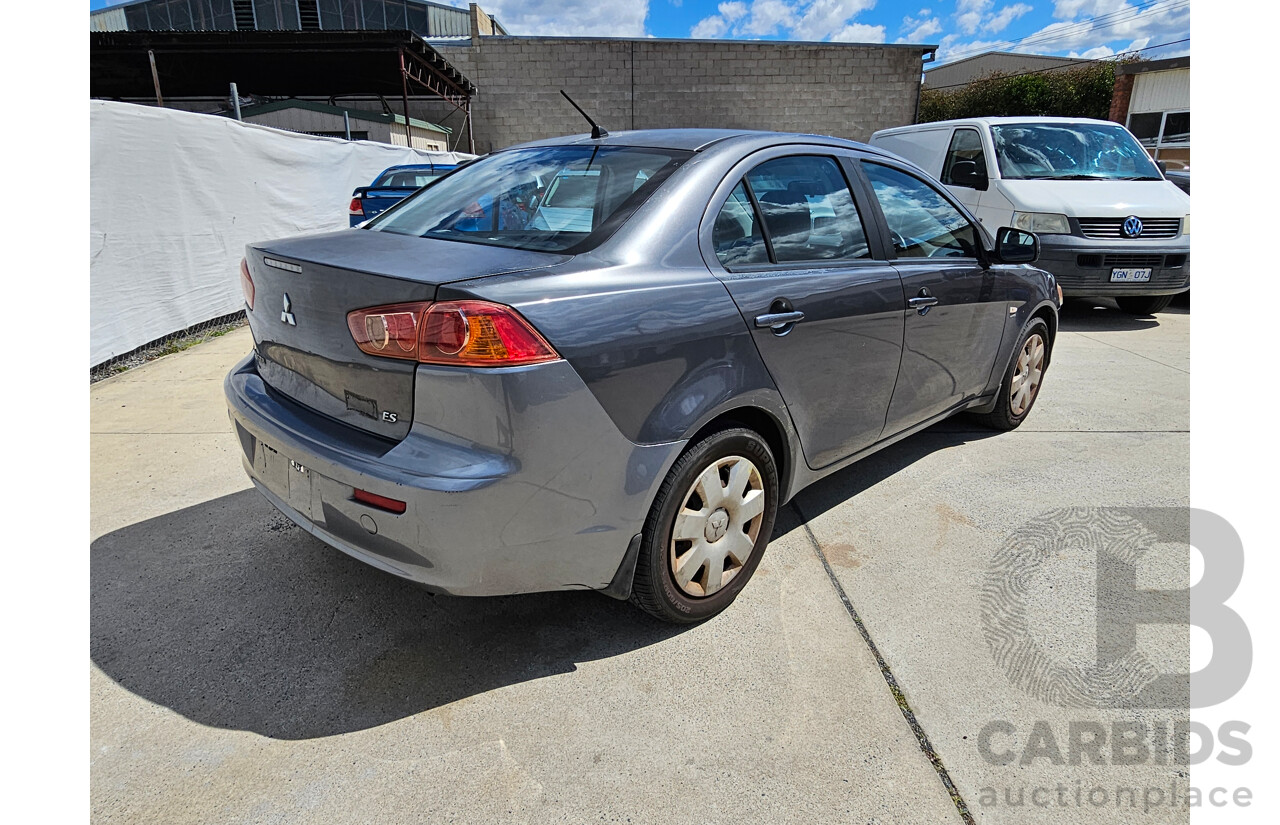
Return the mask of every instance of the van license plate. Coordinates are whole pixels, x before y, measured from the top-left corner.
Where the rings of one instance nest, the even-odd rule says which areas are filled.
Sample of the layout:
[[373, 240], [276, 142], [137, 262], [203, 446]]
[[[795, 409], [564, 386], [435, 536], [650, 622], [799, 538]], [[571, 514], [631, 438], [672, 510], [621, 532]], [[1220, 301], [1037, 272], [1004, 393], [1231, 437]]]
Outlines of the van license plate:
[[1151, 276], [1152, 268], [1117, 268], [1112, 270], [1110, 280], [1113, 283], [1125, 283], [1148, 282]]

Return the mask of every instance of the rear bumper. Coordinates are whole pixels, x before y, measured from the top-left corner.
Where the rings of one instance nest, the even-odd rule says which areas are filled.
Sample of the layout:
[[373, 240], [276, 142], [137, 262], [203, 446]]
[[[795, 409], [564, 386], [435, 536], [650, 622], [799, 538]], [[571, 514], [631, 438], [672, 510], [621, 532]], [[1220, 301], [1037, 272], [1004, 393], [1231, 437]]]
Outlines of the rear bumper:
[[[1038, 266], [1053, 273], [1066, 296], [1156, 296], [1182, 293], [1190, 289], [1190, 249], [1186, 237], [1181, 237], [1164, 241], [1132, 241], [1109, 244], [1095, 240], [1066, 235], [1041, 235]], [[1111, 283], [1110, 278], [1114, 268], [1148, 268], [1152, 269], [1150, 280], [1143, 283]]]
[[[393, 444], [319, 415], [276, 394], [260, 378], [251, 355], [229, 374], [224, 384], [230, 416], [243, 450], [242, 463], [256, 487], [285, 515], [328, 544], [378, 568], [442, 592], [460, 595], [496, 595], [564, 589], [603, 589], [609, 585], [633, 536], [641, 529], [653, 493], [683, 444], [635, 445], [622, 436], [568, 363], [558, 362], [505, 370], [472, 370], [421, 366], [415, 383], [415, 422], [407, 438]], [[406, 503], [405, 513], [396, 514], [354, 500], [355, 488]]]

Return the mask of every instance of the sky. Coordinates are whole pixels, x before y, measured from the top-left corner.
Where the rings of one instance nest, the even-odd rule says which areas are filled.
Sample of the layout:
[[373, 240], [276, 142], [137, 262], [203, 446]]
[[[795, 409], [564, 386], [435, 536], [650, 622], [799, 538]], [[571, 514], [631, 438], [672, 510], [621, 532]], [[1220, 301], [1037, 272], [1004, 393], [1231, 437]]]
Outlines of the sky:
[[[481, 7], [495, 15], [511, 34], [829, 41], [938, 45], [937, 64], [992, 50], [1097, 58], [1136, 50], [1144, 60], [1190, 53], [1190, 0], [943, 0], [703, 0], [480, 0]], [[91, 10], [114, 4], [105, 0], [90, 0]], [[443, 0], [447, 4], [466, 7], [464, 0]]]

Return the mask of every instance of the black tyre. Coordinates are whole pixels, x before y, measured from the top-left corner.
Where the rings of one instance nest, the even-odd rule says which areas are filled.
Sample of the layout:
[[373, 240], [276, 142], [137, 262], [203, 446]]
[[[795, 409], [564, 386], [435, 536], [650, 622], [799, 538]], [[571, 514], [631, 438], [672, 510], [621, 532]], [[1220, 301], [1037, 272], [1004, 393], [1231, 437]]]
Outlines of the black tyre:
[[1135, 315], [1151, 315], [1164, 310], [1171, 304], [1174, 296], [1133, 296], [1119, 297], [1115, 299], [1120, 309], [1127, 313]]
[[1001, 385], [996, 406], [991, 412], [975, 416], [979, 422], [991, 428], [1006, 431], [1016, 429], [1028, 415], [1036, 399], [1050, 360], [1049, 334], [1047, 324], [1038, 318], [1032, 321], [1019, 340]]
[[773, 530], [778, 504], [779, 483], [775, 460], [765, 440], [753, 431], [740, 427], [712, 433], [691, 446], [675, 463], [660, 488], [643, 529], [643, 536], [630, 600], [651, 615], [668, 622], [687, 624], [709, 619], [729, 606], [754, 573]]

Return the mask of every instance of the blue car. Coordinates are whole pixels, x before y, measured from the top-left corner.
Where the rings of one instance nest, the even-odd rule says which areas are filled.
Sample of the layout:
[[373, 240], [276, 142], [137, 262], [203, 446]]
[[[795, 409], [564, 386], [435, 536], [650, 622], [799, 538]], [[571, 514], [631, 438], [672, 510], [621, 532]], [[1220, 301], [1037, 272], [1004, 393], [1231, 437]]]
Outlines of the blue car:
[[354, 227], [378, 215], [418, 189], [457, 168], [457, 164], [423, 164], [394, 166], [381, 172], [370, 186], [356, 188], [349, 206], [350, 227]]

